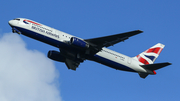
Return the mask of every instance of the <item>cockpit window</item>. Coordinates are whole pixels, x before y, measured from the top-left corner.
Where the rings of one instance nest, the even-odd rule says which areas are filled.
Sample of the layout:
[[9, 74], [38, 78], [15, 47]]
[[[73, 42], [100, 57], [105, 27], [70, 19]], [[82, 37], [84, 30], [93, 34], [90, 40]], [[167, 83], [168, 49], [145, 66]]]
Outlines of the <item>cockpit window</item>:
[[19, 20], [21, 19], [16, 19], [18, 18], [14, 19], [15, 20], [21, 21]]

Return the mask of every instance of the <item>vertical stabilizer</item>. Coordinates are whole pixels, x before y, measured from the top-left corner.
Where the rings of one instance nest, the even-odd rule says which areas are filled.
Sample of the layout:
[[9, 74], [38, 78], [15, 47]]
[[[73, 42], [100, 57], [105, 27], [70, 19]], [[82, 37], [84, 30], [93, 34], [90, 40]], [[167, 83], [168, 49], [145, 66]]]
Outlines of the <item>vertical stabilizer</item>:
[[145, 65], [151, 64], [155, 63], [154, 62], [157, 58], [161, 52], [162, 50], [162, 49], [166, 46], [160, 43], [157, 44], [143, 52], [135, 57], [133, 58], [139, 61], [140, 62]]

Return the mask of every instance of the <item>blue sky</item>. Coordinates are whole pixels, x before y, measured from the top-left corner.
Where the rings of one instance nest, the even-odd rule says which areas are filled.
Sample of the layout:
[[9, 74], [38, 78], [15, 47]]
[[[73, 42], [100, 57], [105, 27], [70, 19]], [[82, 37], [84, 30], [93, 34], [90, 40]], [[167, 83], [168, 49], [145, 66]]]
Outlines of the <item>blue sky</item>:
[[[139, 29], [145, 32], [109, 48], [126, 55], [133, 57], [149, 48], [157, 43], [162, 43], [166, 45], [164, 49], [156, 61], [156, 63], [165, 62], [171, 62], [172, 65], [157, 71], [157, 75], [153, 76], [149, 76], [145, 79], [141, 79], [138, 74], [120, 71], [115, 70], [106, 66], [90, 61], [86, 61], [80, 65], [77, 71], [68, 70], [65, 64], [56, 62], [51, 62], [54, 64], [56, 71], [59, 76], [55, 78], [53, 82], [59, 86], [55, 88], [59, 91], [59, 95], [63, 101], [100, 101], [98, 100], [107, 101], [117, 101], [121, 100], [128, 101], [136, 100], [157, 101], [162, 100], [167, 101], [172, 100], [179, 101], [180, 87], [179, 88], [180, 80], [179, 74], [180, 68], [178, 63], [179, 61], [179, 55], [180, 47], [179, 49], [180, 17], [180, 1], [176, 0], [171, 1], [167, 0], [149, 0], [151, 1], [143, 0], [127, 0], [123, 1], [119, 0], [93, 0], [89, 1], [81, 0], [44, 0], [42, 1], [38, 0], [34, 1], [14, 0], [6, 0], [1, 2], [0, 11], [0, 36], [3, 37], [5, 33], [10, 33], [11, 31], [8, 21], [18, 17], [31, 19], [54, 28], [68, 33], [85, 39], [115, 34]], [[59, 50], [56, 48], [48, 45], [24, 36], [20, 34], [20, 37], [26, 45], [25, 48], [28, 50], [37, 51], [41, 53], [45, 56], [49, 50]], [[40, 59], [38, 64], [44, 64]], [[57, 94], [56, 92], [51, 94]], [[38, 93], [36, 96], [40, 96]]]

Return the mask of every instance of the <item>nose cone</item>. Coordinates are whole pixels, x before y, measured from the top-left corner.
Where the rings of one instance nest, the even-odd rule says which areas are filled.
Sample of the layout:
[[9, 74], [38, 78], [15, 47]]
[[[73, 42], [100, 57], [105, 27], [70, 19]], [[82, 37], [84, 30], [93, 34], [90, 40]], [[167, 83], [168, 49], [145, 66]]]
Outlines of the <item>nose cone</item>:
[[13, 23], [13, 21], [11, 20], [7, 23], [11, 26]]
[[15, 26], [16, 22], [13, 20], [11, 20], [8, 22], [11, 27], [14, 26]]

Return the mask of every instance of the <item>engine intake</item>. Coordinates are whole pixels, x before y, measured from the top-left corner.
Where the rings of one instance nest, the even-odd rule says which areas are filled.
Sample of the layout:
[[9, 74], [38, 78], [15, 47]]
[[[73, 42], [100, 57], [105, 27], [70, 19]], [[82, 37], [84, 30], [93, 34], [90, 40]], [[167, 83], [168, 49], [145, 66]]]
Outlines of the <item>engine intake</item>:
[[75, 37], [72, 37], [70, 40], [70, 44], [77, 47], [82, 48], [89, 48], [89, 44], [83, 40]]
[[61, 62], [65, 62], [65, 57], [63, 57], [60, 53], [60, 52], [52, 50], [53, 51], [49, 51], [47, 57], [48, 55], [48, 59], [49, 58], [56, 61]]

